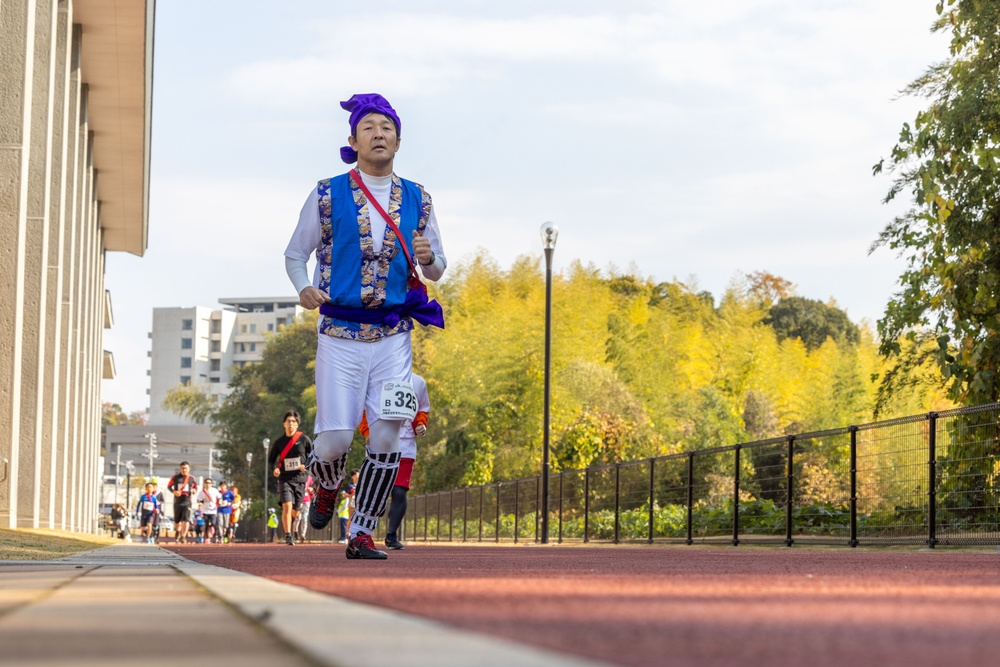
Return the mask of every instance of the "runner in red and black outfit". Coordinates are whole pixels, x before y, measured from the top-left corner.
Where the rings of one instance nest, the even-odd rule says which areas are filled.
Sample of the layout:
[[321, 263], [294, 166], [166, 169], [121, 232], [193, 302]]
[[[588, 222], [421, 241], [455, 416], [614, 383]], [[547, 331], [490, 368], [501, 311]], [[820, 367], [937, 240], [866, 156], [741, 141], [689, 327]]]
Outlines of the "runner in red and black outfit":
[[174, 494], [174, 518], [176, 530], [175, 535], [178, 543], [186, 543], [191, 515], [191, 499], [197, 488], [197, 481], [190, 474], [190, 464], [184, 460], [179, 467], [179, 473], [174, 475], [170, 480], [167, 488]]
[[305, 463], [312, 450], [312, 442], [298, 428], [300, 422], [299, 413], [293, 410], [285, 413], [283, 422], [285, 433], [273, 442], [269, 451], [268, 460], [273, 476], [278, 479], [278, 493], [282, 511], [281, 520], [285, 535], [285, 542], [289, 545], [295, 545], [293, 526], [294, 519], [298, 516], [303, 500], [307, 478]]

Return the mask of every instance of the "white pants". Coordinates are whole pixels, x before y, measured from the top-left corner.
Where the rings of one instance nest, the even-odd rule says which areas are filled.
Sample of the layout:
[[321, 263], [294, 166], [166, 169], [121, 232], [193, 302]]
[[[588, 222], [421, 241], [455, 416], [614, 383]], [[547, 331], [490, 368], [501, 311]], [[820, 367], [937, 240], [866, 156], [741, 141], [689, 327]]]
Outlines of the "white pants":
[[411, 437], [400, 437], [400, 448], [401, 456], [404, 458], [416, 459], [416, 454], [417, 448], [415, 439]]
[[317, 413], [314, 430], [318, 434], [325, 431], [346, 430], [353, 432], [361, 421], [362, 412], [367, 411], [370, 424], [379, 418], [382, 385], [387, 382], [411, 382], [412, 362], [411, 337], [409, 331], [390, 336], [375, 342], [362, 342], [319, 334], [315, 368]]

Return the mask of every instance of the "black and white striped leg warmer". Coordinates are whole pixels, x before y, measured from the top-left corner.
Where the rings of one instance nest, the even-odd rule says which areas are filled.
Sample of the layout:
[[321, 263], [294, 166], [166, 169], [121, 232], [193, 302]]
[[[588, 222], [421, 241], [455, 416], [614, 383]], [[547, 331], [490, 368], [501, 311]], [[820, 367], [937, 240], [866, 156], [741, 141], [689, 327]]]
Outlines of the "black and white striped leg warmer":
[[337, 459], [331, 462], [319, 459], [313, 451], [310, 455], [306, 466], [313, 478], [325, 489], [329, 491], [334, 491], [337, 489], [344, 477], [346, 464], [348, 455], [346, 453]]
[[358, 533], [375, 533], [379, 519], [385, 512], [389, 495], [396, 478], [401, 456], [400, 452], [377, 454], [367, 450], [365, 459], [360, 468], [356, 492], [356, 507], [351, 523], [351, 537]]

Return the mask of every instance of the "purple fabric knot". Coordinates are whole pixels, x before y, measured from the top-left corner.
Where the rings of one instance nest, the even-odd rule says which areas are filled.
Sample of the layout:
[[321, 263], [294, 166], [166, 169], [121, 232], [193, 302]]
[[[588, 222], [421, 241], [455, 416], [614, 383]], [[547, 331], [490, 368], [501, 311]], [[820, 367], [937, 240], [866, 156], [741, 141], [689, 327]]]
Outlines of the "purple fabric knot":
[[344, 146], [340, 148], [340, 153], [342, 161], [348, 164], [352, 164], [357, 162], [358, 156], [357, 152], [349, 146]]
[[[384, 115], [392, 120], [396, 127], [397, 135], [401, 133], [401, 123], [397, 114], [388, 101], [380, 95], [375, 93], [368, 94], [355, 94], [349, 100], [341, 102], [341, 107], [351, 113], [349, 121], [352, 137], [356, 132], [357, 126], [361, 119], [371, 113], [378, 113]], [[348, 164], [352, 164], [357, 161], [357, 153], [349, 146], [340, 148], [341, 160]]]
[[320, 313], [328, 317], [355, 322], [369, 324], [385, 325], [391, 328], [397, 326], [403, 317], [410, 317], [423, 326], [434, 326], [444, 329], [443, 310], [436, 300], [428, 300], [427, 294], [421, 289], [408, 289], [404, 303], [400, 306], [390, 309], [353, 308], [326, 303], [320, 306]]

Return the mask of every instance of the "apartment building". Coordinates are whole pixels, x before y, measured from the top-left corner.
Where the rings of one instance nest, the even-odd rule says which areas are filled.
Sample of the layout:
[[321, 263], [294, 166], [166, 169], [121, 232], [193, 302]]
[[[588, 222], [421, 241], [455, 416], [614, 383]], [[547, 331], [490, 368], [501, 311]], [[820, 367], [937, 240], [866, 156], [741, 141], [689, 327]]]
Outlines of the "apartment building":
[[197, 306], [185, 308], [154, 308], [151, 351], [149, 424], [153, 426], [166, 425], [193, 425], [193, 421], [164, 407], [163, 402], [168, 392], [178, 385], [191, 384], [201, 386], [213, 395], [223, 398], [227, 393], [232, 368], [260, 361], [269, 335], [291, 322], [303, 312], [296, 297], [258, 297], [239, 299], [234, 298], [220, 299], [220, 310]]

